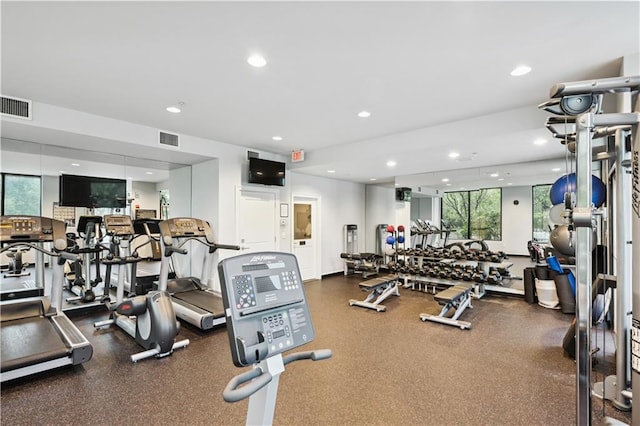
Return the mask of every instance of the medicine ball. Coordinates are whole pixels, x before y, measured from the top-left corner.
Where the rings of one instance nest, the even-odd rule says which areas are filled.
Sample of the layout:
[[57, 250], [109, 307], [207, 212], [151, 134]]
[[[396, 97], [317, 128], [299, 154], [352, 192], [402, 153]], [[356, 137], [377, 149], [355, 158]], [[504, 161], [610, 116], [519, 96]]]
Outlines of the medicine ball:
[[563, 224], [564, 222], [562, 215], [565, 211], [565, 207], [563, 203], [552, 206], [549, 212], [549, 219], [551, 223], [558, 225]]
[[[576, 173], [570, 173], [572, 174], [562, 176], [554, 182], [550, 190], [550, 200], [553, 205], [562, 204], [564, 203], [564, 197], [566, 192], [575, 193], [576, 191]], [[592, 202], [596, 207], [600, 207], [605, 202], [606, 196], [606, 188], [603, 182], [596, 176], [592, 175]]]

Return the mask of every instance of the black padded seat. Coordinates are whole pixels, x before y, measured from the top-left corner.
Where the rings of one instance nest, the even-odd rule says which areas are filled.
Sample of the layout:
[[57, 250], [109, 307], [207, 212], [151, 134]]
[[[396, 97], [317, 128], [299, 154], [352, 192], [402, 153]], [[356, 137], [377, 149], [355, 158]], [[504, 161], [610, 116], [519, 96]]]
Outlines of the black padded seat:
[[471, 291], [473, 287], [468, 285], [458, 284], [435, 295], [434, 298], [437, 302], [444, 305], [448, 303], [453, 302], [461, 298], [467, 293]]

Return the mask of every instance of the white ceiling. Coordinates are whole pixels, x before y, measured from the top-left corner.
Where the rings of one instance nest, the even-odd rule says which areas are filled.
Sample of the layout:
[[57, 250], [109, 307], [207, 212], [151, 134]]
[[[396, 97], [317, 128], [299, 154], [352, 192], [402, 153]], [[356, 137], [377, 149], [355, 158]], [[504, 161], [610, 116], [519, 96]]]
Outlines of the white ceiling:
[[[535, 107], [547, 99], [549, 88], [557, 82], [617, 76], [622, 58], [640, 52], [640, 2], [614, 2], [144, 2], [2, 2], [2, 94], [14, 96], [250, 148], [288, 155], [294, 149], [305, 149], [306, 161], [289, 165], [296, 171], [358, 182], [406, 182], [448, 189], [437, 172], [471, 168], [470, 172], [451, 173], [452, 188], [474, 185], [504, 186], [508, 182], [485, 179], [484, 169], [506, 164], [531, 163], [541, 171], [515, 166], [503, 171], [515, 181], [524, 170], [537, 184], [554, 160], [564, 159], [563, 147], [543, 128], [546, 115]], [[251, 68], [245, 60], [251, 53], [262, 53], [269, 63], [263, 68]], [[508, 72], [524, 62], [534, 69], [524, 77], [511, 77]], [[164, 107], [184, 102], [181, 114], [169, 114]], [[459, 161], [446, 158], [451, 149], [462, 153]], [[542, 136], [550, 141], [541, 147], [531, 143]], [[367, 119], [356, 116], [361, 109], [372, 112]], [[398, 162], [394, 169], [384, 165], [389, 159]], [[285, 138], [277, 143], [270, 138], [275, 134]]]

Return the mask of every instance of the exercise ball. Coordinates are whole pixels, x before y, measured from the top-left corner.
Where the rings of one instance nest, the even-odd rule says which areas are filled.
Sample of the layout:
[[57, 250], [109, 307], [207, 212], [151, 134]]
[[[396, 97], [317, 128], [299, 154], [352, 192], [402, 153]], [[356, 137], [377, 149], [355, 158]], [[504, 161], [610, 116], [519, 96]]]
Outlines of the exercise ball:
[[[558, 225], [550, 234], [550, 243], [560, 253], [567, 256], [575, 256], [575, 249], [577, 242], [577, 234], [576, 229], [570, 232], [567, 225]], [[591, 240], [591, 250], [595, 248], [597, 240], [597, 236], [595, 230], [593, 230], [593, 234]]]
[[[576, 193], [576, 173], [570, 173], [572, 174], [562, 176], [554, 182], [550, 190], [550, 200], [553, 205], [564, 204], [565, 192]], [[596, 207], [600, 207], [605, 202], [606, 196], [606, 188], [603, 182], [596, 176], [592, 175], [592, 179], [591, 183], [592, 187], [592, 202]]]
[[549, 212], [549, 219], [552, 224], [560, 225], [564, 223], [563, 213], [564, 215], [565, 208], [564, 204], [558, 204], [553, 206], [552, 206]]

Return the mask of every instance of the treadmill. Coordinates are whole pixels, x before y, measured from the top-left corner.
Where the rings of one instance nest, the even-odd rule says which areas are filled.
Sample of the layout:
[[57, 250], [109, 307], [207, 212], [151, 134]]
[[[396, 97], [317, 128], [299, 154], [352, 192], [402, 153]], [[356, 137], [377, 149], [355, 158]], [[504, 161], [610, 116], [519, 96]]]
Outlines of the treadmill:
[[[181, 217], [162, 221], [159, 225], [161, 237], [162, 257], [159, 278], [158, 290], [167, 291], [171, 294], [174, 309], [177, 317], [203, 330], [208, 330], [217, 325], [224, 324], [226, 320], [223, 302], [220, 294], [214, 292], [209, 283], [214, 267], [214, 253], [218, 249], [240, 250], [239, 246], [215, 244], [213, 230], [207, 221], [195, 218]], [[192, 265], [199, 264], [203, 266], [200, 276], [181, 276], [181, 271], [175, 271], [176, 278], [169, 279], [172, 255], [185, 255], [189, 254], [187, 247], [192, 251], [188, 259]], [[195, 257], [204, 255], [204, 261], [194, 262]], [[205, 250], [196, 250], [199, 245], [204, 246]], [[190, 247], [189, 242], [193, 242]]]
[[[79, 330], [61, 310], [63, 280], [63, 261], [55, 261], [53, 265], [51, 293], [47, 296], [10, 300], [0, 303], [0, 334], [1, 342], [0, 383], [66, 365], [77, 365], [90, 360], [93, 352], [92, 346]], [[49, 218], [37, 216], [0, 216], [0, 240], [2, 252], [18, 245], [27, 245], [37, 251], [55, 258], [76, 259], [76, 255], [64, 252], [67, 246], [64, 222]], [[52, 249], [48, 250], [44, 248], [42, 243], [52, 243]]]

